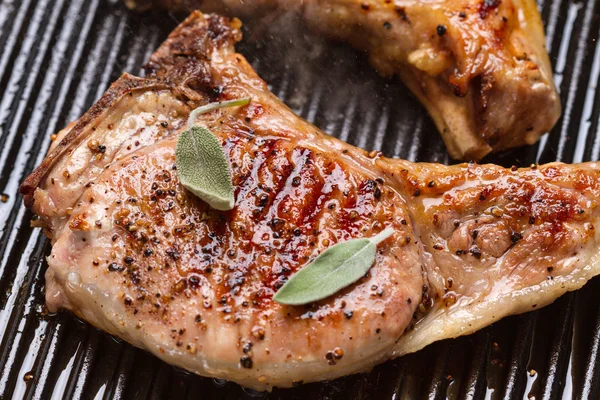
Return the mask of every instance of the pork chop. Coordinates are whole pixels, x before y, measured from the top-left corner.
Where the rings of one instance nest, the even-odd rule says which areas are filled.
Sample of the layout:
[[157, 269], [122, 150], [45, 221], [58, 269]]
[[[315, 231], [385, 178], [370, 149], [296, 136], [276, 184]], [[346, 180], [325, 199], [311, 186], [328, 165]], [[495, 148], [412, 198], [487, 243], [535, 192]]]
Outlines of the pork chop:
[[[226, 379], [260, 390], [334, 378], [370, 369], [375, 364], [420, 349], [435, 341], [470, 333], [509, 315], [542, 307], [600, 273], [597, 230], [600, 164], [551, 164], [521, 169], [472, 164], [450, 166], [406, 162], [361, 150], [326, 135], [291, 112], [267, 87], [233, 46], [241, 37], [239, 20], [195, 12], [177, 28], [151, 58], [146, 79], [124, 74], [84, 116], [60, 133], [45, 161], [22, 183], [21, 190], [52, 243], [46, 278], [46, 299], [49, 310], [67, 309], [102, 329], [152, 353], [167, 362], [204, 376]], [[209, 102], [248, 97], [253, 99], [247, 106], [222, 109], [205, 114], [198, 120], [220, 139], [232, 171], [236, 206], [230, 211], [215, 211], [180, 185], [174, 156], [178, 136], [185, 128], [190, 111]], [[362, 279], [327, 299], [304, 306], [284, 306], [272, 300], [274, 293], [296, 272], [333, 244], [353, 238], [371, 237], [389, 227], [395, 233], [379, 245], [374, 265]]]
[[554, 85], [551, 66], [545, 48], [544, 32], [535, 0], [367, 0], [265, 0], [251, 1], [229, 0], [126, 0], [130, 7], [143, 9], [153, 5], [177, 9], [192, 9], [197, 8], [251, 18], [269, 15], [268, 22], [289, 12], [300, 14], [309, 26], [331, 38], [351, 43], [354, 47], [367, 52], [373, 65], [383, 75], [397, 74], [427, 109], [437, 126], [452, 158], [477, 161], [490, 152], [534, 143], [555, 124], [560, 115], [560, 101]]

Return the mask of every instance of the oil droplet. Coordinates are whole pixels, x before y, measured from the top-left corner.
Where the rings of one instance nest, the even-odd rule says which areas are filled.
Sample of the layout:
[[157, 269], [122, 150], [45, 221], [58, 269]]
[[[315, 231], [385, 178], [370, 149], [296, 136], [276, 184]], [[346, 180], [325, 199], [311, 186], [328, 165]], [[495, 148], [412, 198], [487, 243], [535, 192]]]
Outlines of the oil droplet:
[[34, 377], [34, 375], [29, 372], [25, 374], [23, 378], [25, 382], [27, 382], [31, 381]]
[[218, 387], [224, 387], [227, 383], [227, 381], [223, 379], [213, 378], [213, 383]]
[[4, 203], [6, 203], [8, 201], [9, 197], [7, 194], [3, 193], [0, 196], [0, 200]]

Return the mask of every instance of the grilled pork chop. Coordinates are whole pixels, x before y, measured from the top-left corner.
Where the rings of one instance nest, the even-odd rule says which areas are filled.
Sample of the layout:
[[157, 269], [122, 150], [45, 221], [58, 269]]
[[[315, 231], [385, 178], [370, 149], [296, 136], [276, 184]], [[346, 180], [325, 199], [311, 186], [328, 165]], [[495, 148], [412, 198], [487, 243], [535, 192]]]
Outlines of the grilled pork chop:
[[310, 26], [332, 38], [349, 42], [358, 49], [367, 51], [374, 66], [384, 75], [397, 74], [426, 107], [441, 133], [451, 156], [458, 159], [478, 160], [490, 152], [533, 143], [554, 126], [560, 115], [560, 101], [554, 86], [551, 66], [544, 47], [544, 33], [535, 0], [367, 0], [267, 0], [251, 1], [229, 0], [127, 0], [129, 6], [143, 9], [154, 4], [176, 9], [201, 8], [206, 11], [226, 12], [230, 15], [249, 17], [269, 15], [278, 17], [289, 11], [299, 13]]
[[[100, 328], [150, 352], [168, 362], [201, 375], [226, 379], [260, 390], [332, 378], [369, 369], [379, 362], [418, 350], [435, 341], [467, 334], [507, 316], [542, 307], [569, 290], [575, 290], [600, 271], [596, 230], [600, 192], [600, 163], [569, 165], [558, 163], [522, 169], [506, 169], [493, 165], [464, 164], [455, 166], [412, 163], [366, 152], [328, 136], [295, 115], [272, 94], [233, 45], [241, 37], [239, 21], [195, 12], [172, 33], [150, 60], [146, 79], [124, 74], [84, 116], [60, 133], [47, 158], [21, 186], [26, 205], [32, 208], [53, 245], [48, 261], [46, 299], [49, 310], [67, 309]], [[198, 120], [220, 138], [232, 170], [236, 206], [230, 212], [215, 211], [180, 185], [175, 160], [175, 146], [191, 110], [206, 103], [252, 96], [250, 105], [212, 111]], [[395, 233], [379, 245], [374, 265], [362, 279], [329, 298], [306, 306], [284, 306], [271, 299], [287, 279], [334, 243], [354, 238], [370, 237], [390, 227]]]

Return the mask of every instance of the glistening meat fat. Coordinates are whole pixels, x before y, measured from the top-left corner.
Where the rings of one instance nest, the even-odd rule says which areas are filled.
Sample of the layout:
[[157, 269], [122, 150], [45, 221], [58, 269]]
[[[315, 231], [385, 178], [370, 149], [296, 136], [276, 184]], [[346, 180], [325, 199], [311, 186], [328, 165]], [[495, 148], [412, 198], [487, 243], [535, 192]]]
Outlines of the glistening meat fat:
[[[202, 375], [226, 379], [260, 390], [334, 378], [365, 370], [385, 360], [418, 350], [435, 341], [470, 333], [505, 316], [540, 308], [570, 290], [574, 290], [599, 273], [597, 233], [600, 165], [595, 163], [568, 165], [557, 163], [523, 169], [473, 164], [446, 166], [389, 159], [376, 152], [368, 153], [328, 136], [295, 115], [272, 94], [233, 45], [241, 38], [239, 21], [195, 12], [172, 33], [149, 61], [146, 79], [124, 74], [86, 114], [59, 134], [49, 155], [21, 186], [27, 206], [32, 208], [53, 245], [48, 261], [46, 302], [50, 310], [68, 309], [100, 328], [149, 351], [168, 362]], [[199, 122], [220, 138], [232, 172], [236, 206], [230, 211], [216, 211], [180, 186], [174, 148], [192, 110], [209, 102], [252, 97], [249, 105], [216, 110], [199, 116]], [[394, 233], [378, 246], [374, 264], [364, 277], [329, 298], [304, 306], [285, 306], [272, 301], [273, 295], [290, 277], [333, 244], [355, 238], [372, 237], [390, 227]]]

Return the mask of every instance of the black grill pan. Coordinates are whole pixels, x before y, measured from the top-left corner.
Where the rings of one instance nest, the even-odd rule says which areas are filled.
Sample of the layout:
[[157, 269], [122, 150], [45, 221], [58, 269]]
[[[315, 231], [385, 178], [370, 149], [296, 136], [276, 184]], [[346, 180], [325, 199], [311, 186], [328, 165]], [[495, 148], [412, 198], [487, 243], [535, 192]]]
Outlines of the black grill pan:
[[[30, 213], [24, 208], [16, 187], [44, 157], [51, 135], [82, 114], [124, 70], [137, 75], [150, 54], [184, 16], [162, 13], [139, 15], [129, 12], [116, 0], [0, 0], [0, 193], [0, 358], [0, 399], [228, 399], [249, 398], [298, 399], [421, 399], [523, 399], [600, 399], [600, 279], [594, 279], [578, 292], [567, 294], [545, 309], [503, 320], [468, 337], [436, 343], [422, 351], [376, 367], [372, 372], [265, 394], [245, 390], [234, 384], [195, 376], [165, 364], [149, 354], [105, 334], [67, 313], [47, 316], [43, 303], [45, 261], [51, 247], [40, 231], [29, 228]], [[248, 24], [244, 42], [238, 46], [275, 93], [299, 114], [329, 133], [358, 146], [414, 161], [451, 162], [440, 138], [425, 111], [398, 80], [380, 79], [368, 64], [364, 54], [308, 34], [293, 21]], [[538, 144], [497, 155], [484, 160], [508, 166], [553, 161], [575, 162], [600, 159], [600, 0], [538, 0], [547, 31], [547, 42], [565, 112], [553, 131]]]

